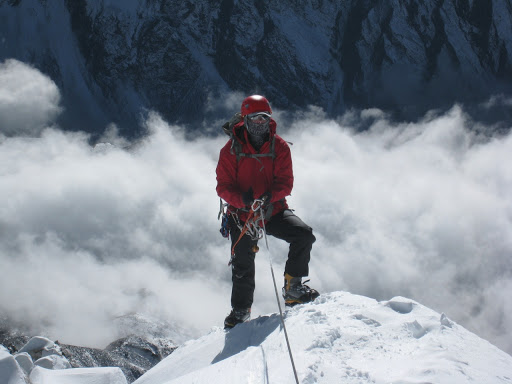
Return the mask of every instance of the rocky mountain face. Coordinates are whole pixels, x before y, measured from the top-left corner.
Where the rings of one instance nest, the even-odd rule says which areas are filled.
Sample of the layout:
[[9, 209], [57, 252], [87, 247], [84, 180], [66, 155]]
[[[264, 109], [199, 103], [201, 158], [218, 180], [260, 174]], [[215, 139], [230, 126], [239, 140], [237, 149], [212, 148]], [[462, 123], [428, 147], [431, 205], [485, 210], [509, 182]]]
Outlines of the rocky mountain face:
[[127, 337], [117, 340], [110, 344], [104, 349], [99, 349], [76, 346], [63, 344], [59, 344], [62, 351], [62, 355], [67, 359], [73, 368], [84, 367], [119, 367], [123, 372], [126, 378], [129, 383], [133, 382], [158, 363], [174, 351], [178, 347], [169, 345], [164, 347], [138, 336], [132, 335]]
[[153, 323], [142, 317], [135, 315], [130, 316], [124, 316], [116, 321], [120, 329], [126, 332], [131, 331], [135, 333], [120, 338], [103, 349], [78, 346], [53, 341], [41, 336], [30, 336], [30, 331], [14, 326], [6, 319], [0, 316], [0, 353], [3, 348], [13, 356], [24, 372], [23, 374], [28, 376], [35, 367], [39, 366], [49, 369], [60, 369], [98, 367], [119, 367], [130, 384], [173, 352], [177, 347], [174, 341], [162, 334], [161, 324]]
[[[156, 110], [170, 122], [188, 123], [196, 128], [205, 119], [224, 117], [238, 106], [241, 97], [253, 93], [261, 93], [268, 97], [274, 107], [291, 111], [313, 105], [320, 107], [330, 116], [336, 116], [351, 108], [382, 108], [400, 119], [417, 119], [429, 110], [449, 108], [456, 102], [468, 105], [468, 110], [495, 119], [512, 120], [509, 101], [512, 87], [512, 3], [508, 0], [438, 0], [424, 1], [402, 0], [332, 0], [284, 1], [185, 0], [175, 1], [153, 0], [0, 0], [0, 59], [13, 58], [30, 63], [52, 78], [60, 88], [65, 109], [61, 123], [70, 128], [96, 132], [103, 130], [106, 124], [114, 121], [126, 136], [137, 136], [142, 132], [138, 122], [146, 110]], [[236, 103], [228, 103], [230, 92], [237, 92]], [[493, 97], [494, 102], [481, 106]]]
[[0, 329], [0, 348], [4, 348], [13, 355], [23, 370], [25, 375], [29, 375], [33, 368], [39, 366], [49, 369], [58, 369], [104, 367], [119, 367], [130, 384], [174, 351], [177, 347], [169, 347], [163, 348], [141, 337], [134, 335], [117, 340], [103, 349], [75, 346], [52, 341], [40, 336], [28, 337], [18, 333]]

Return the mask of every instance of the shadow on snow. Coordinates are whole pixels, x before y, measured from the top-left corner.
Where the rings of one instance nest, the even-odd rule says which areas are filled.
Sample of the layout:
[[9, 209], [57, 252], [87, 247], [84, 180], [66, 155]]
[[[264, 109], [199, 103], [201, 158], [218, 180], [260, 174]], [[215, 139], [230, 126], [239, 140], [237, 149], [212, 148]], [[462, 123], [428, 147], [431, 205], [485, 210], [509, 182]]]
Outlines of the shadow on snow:
[[226, 332], [225, 339], [224, 348], [213, 360], [210, 364], [214, 364], [235, 355], [252, 346], [260, 346], [265, 339], [281, 325], [279, 314], [273, 314], [269, 316], [261, 316], [249, 322], [245, 323], [239, 324], [232, 329]]

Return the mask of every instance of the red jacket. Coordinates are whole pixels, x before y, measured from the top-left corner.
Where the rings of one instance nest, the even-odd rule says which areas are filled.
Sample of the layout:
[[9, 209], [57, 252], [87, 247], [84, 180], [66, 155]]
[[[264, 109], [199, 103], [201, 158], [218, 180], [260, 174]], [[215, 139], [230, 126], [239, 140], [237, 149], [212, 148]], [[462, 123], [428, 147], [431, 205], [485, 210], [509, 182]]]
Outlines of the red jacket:
[[[230, 139], [221, 150], [216, 171], [217, 177], [217, 194], [231, 206], [227, 208], [232, 211], [238, 208], [245, 208], [242, 198], [242, 194], [252, 188], [254, 198], [258, 198], [267, 191], [271, 192], [273, 207], [272, 216], [288, 208], [285, 197], [291, 194], [293, 186], [293, 174], [291, 154], [289, 146], [281, 137], [276, 134], [276, 123], [272, 118], [269, 124], [270, 130], [270, 139], [261, 147], [260, 151], [256, 151], [249, 142], [247, 132], [243, 127], [243, 121], [233, 126], [233, 140], [237, 140], [241, 144], [242, 152], [247, 154], [266, 153], [271, 153], [271, 143], [274, 138], [274, 147], [275, 159], [269, 156], [256, 158], [246, 157], [241, 157], [237, 161], [237, 157], [232, 147], [232, 143]], [[246, 212], [238, 211], [239, 218], [243, 221], [248, 217]]]

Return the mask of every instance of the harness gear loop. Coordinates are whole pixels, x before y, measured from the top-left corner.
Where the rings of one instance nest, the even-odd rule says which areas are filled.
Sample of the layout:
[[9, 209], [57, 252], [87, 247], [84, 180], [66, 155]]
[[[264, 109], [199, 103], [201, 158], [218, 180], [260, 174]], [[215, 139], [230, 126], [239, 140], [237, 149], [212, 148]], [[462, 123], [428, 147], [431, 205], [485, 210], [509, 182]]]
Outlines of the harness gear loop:
[[[238, 244], [244, 235], [248, 235], [252, 240], [258, 240], [262, 238], [265, 234], [263, 228], [259, 226], [259, 222], [264, 222], [265, 218], [265, 215], [263, 211], [263, 207], [267, 198], [255, 199], [251, 207], [250, 212], [248, 217], [244, 225], [241, 229], [240, 235], [237, 240], [232, 247], [231, 252], [231, 257], [228, 266], [231, 266], [235, 255], [235, 249]], [[256, 244], [251, 250], [256, 253], [259, 249]]]

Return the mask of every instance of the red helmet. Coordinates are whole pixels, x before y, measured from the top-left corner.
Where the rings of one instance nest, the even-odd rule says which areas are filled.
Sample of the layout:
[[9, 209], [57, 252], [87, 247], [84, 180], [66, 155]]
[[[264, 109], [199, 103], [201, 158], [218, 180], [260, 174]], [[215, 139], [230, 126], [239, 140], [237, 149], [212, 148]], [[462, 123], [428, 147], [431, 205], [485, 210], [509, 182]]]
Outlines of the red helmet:
[[244, 99], [241, 108], [241, 114], [243, 118], [247, 115], [260, 112], [264, 112], [270, 115], [272, 112], [270, 105], [268, 101], [265, 97], [258, 95], [253, 95]]

